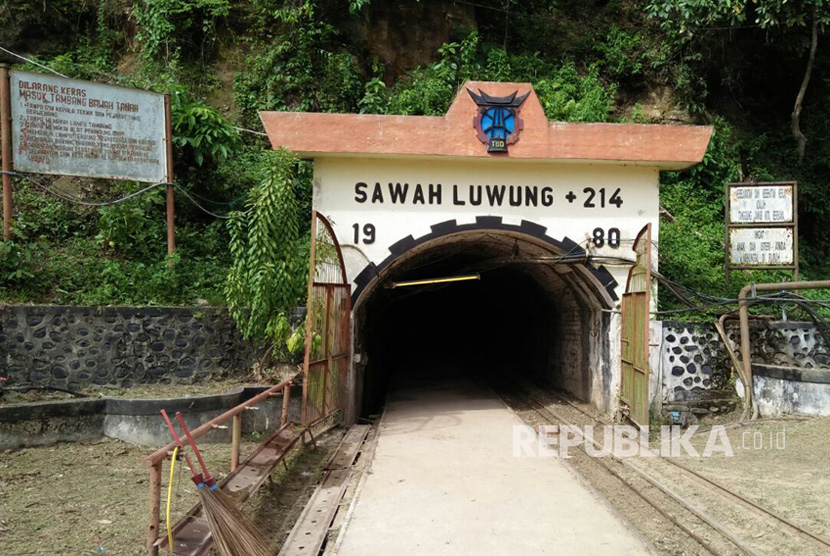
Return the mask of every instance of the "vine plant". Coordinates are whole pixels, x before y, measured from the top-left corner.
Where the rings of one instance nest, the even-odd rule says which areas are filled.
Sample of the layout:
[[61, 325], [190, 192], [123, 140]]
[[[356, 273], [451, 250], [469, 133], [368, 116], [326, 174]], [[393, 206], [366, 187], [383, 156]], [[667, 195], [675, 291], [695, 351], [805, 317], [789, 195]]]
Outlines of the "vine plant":
[[[232, 263], [227, 279], [225, 289], [229, 310], [245, 339], [269, 342], [279, 351], [299, 345], [298, 336], [302, 334], [302, 326], [292, 333], [289, 315], [304, 291], [306, 273], [299, 270], [305, 264], [300, 255], [300, 220], [298, 206], [292, 183], [299, 159], [292, 153], [284, 148], [273, 153], [273, 162], [265, 179], [250, 192], [245, 210], [233, 213], [229, 222]], [[265, 357], [273, 350], [269, 347]]]

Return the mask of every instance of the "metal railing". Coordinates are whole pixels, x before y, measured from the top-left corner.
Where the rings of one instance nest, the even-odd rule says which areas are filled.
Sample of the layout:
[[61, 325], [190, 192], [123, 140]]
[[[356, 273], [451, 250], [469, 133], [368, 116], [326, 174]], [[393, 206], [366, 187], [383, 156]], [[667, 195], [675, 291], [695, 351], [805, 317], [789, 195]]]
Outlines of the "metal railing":
[[[242, 429], [242, 416], [245, 411], [254, 409], [256, 404], [269, 398], [282, 395], [283, 400], [280, 421], [280, 427], [287, 425], [290, 399], [290, 390], [295, 378], [290, 378], [268, 389], [231, 409], [193, 430], [192, 435], [195, 440], [213, 430], [217, 429], [224, 423], [232, 419], [232, 435], [230, 465], [230, 472], [235, 471], [239, 464], [239, 454]], [[149, 512], [147, 529], [146, 546], [148, 556], [157, 556], [159, 552], [157, 542], [159, 535], [161, 499], [162, 468], [165, 461], [172, 457], [176, 442], [171, 442], [165, 446], [148, 455], [141, 458], [142, 466], [149, 469], [150, 476], [149, 487]]]

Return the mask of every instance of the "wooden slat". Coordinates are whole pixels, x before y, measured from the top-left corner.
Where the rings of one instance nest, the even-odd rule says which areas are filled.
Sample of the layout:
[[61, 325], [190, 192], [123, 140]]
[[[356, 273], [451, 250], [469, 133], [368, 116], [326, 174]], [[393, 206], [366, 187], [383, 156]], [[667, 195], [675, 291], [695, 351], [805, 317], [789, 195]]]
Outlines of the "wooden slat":
[[329, 530], [352, 474], [351, 468], [370, 429], [370, 425], [353, 425], [343, 438], [334, 454], [325, 465], [326, 475], [307, 504], [280, 551], [279, 556], [317, 556], [325, 541]]

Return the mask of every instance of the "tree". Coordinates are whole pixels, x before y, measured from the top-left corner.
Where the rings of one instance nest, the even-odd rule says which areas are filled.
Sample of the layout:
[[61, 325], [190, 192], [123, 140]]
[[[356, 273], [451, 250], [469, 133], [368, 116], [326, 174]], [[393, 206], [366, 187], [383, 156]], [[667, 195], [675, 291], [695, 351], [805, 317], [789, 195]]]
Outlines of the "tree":
[[647, 8], [648, 15], [660, 22], [661, 27], [677, 37], [691, 39], [696, 28], [724, 25], [735, 28], [751, 25], [764, 29], [810, 29], [810, 44], [805, 71], [796, 97], [791, 115], [791, 130], [796, 141], [800, 160], [804, 156], [807, 140], [800, 128], [800, 119], [803, 101], [812, 75], [818, 42], [818, 34], [830, 21], [830, 0], [651, 0]]

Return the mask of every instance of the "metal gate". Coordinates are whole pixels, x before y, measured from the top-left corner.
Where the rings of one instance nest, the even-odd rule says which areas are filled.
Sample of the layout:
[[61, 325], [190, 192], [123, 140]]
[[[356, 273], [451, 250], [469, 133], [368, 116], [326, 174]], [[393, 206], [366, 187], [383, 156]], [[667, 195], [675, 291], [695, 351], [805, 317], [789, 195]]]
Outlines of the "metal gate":
[[351, 289], [348, 282], [341, 249], [328, 219], [312, 210], [310, 266], [306, 321], [306, 336], [302, 407], [302, 422], [309, 423], [343, 409], [347, 376], [350, 362], [350, 335]]
[[621, 401], [628, 406], [630, 419], [638, 426], [647, 426], [649, 421], [648, 387], [649, 373], [649, 323], [651, 280], [651, 224], [647, 224], [639, 233], [633, 244], [633, 249], [636, 255], [636, 262], [629, 271], [626, 288], [621, 304], [621, 367], [622, 371], [621, 386]]

